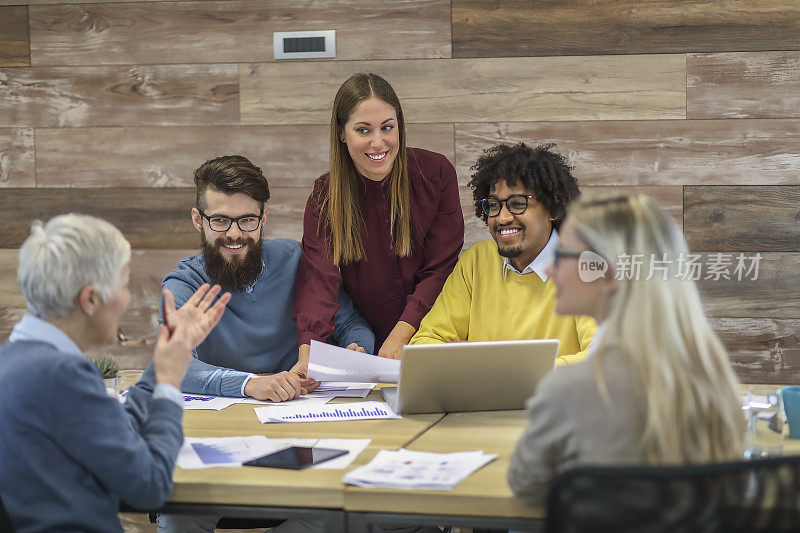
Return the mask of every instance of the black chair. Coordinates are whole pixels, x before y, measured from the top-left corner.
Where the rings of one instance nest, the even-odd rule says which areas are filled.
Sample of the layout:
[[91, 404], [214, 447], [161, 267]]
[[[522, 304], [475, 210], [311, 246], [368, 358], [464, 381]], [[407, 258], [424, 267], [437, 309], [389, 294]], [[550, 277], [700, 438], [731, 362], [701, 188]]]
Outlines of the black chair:
[[782, 457], [771, 459], [689, 466], [581, 467], [563, 473], [554, 480], [548, 495], [546, 533], [620, 532], [640, 533], [776, 533], [800, 531], [800, 457]]
[[13, 533], [14, 531], [13, 527], [11, 523], [10, 518], [7, 513], [6, 509], [2, 501], [2, 498], [0, 498], [0, 533]]

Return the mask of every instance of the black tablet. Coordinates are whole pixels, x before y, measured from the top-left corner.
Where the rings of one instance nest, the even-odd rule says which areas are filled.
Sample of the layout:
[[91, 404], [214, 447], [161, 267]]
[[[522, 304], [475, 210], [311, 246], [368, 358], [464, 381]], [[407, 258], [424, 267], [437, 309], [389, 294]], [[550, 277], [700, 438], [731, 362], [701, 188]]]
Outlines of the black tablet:
[[243, 463], [244, 466], [256, 466], [260, 467], [294, 469], [298, 470], [311, 466], [339, 457], [348, 453], [347, 450], [330, 449], [311, 447], [303, 447], [293, 446]]

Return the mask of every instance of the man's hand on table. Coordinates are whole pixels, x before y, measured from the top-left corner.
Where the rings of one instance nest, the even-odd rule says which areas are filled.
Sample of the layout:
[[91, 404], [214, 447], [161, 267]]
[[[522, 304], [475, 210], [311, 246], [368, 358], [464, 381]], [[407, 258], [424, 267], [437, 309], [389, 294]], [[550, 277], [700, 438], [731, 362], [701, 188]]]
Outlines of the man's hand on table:
[[250, 378], [245, 387], [245, 395], [260, 400], [270, 400], [274, 402], [280, 402], [295, 399], [301, 395], [312, 391], [318, 387], [319, 383], [312, 379], [306, 378], [294, 371], [285, 371], [280, 373], [264, 376], [257, 376]]

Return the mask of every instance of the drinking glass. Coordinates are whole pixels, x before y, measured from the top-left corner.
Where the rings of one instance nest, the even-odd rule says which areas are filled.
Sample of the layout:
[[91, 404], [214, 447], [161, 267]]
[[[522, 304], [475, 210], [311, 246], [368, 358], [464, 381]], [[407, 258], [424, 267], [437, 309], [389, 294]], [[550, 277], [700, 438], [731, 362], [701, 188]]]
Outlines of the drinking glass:
[[127, 393], [128, 389], [136, 384], [142, 376], [143, 372], [142, 370], [122, 370], [118, 372], [116, 386], [117, 396], [122, 399]]
[[755, 386], [750, 388], [742, 406], [747, 424], [745, 457], [749, 459], [781, 455], [786, 431], [786, 425], [784, 421], [782, 396], [780, 388], [765, 386]]

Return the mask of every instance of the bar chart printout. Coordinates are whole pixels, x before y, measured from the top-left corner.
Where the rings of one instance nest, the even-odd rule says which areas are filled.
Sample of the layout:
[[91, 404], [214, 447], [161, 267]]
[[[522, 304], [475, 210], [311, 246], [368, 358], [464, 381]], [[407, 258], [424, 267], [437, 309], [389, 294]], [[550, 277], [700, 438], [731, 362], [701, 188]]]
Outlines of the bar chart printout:
[[383, 402], [360, 402], [329, 405], [289, 406], [285, 407], [277, 406], [255, 408], [256, 415], [262, 423], [328, 422], [333, 421], [345, 421], [375, 419], [398, 419], [403, 418], [396, 414]]

